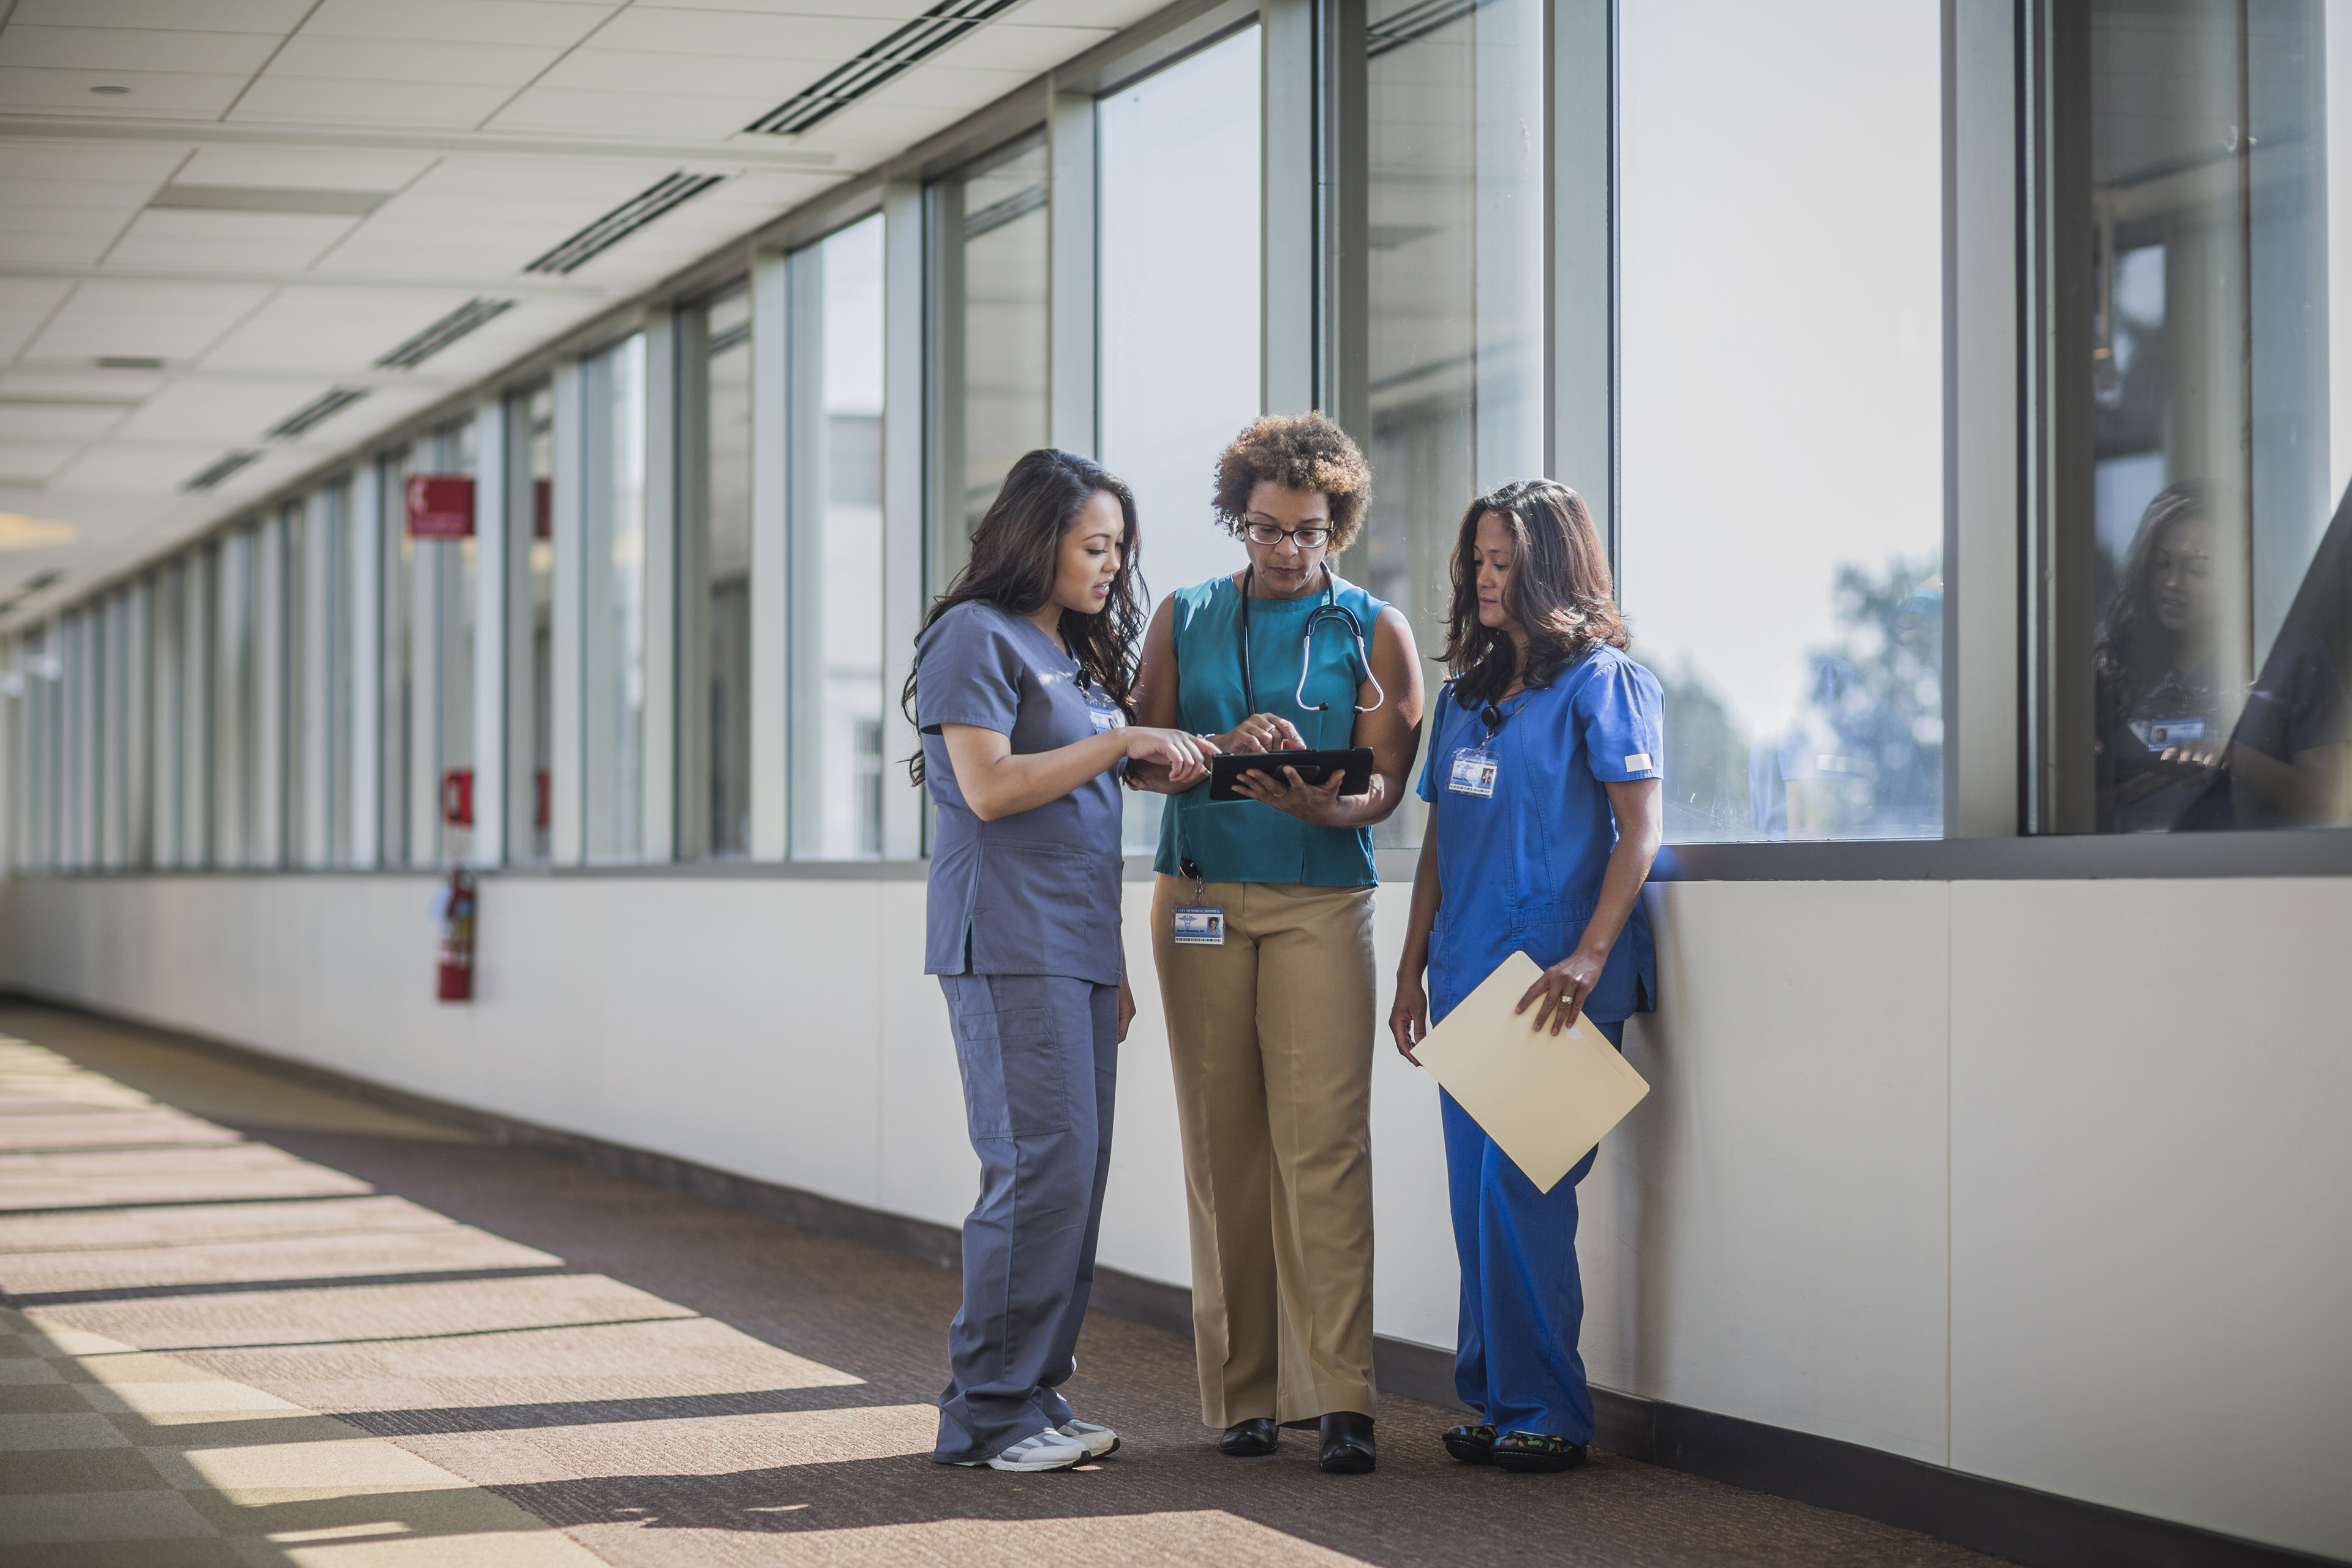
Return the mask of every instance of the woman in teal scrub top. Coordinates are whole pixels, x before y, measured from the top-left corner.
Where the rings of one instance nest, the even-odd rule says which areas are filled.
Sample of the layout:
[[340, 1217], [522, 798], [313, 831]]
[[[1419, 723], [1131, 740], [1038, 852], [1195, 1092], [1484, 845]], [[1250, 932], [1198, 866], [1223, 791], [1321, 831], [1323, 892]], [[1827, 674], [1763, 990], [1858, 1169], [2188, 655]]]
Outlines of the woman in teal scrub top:
[[[1516, 950], [1546, 967], [1517, 1006], [1556, 1036], [1582, 1014], [1620, 1045], [1624, 1017], [1654, 1005], [1654, 947], [1639, 896], [1662, 837], [1662, 700], [1656, 679], [1630, 658], [1601, 542], [1581, 499], [1564, 486], [1543, 479], [1517, 482], [1473, 503], [1463, 521], [1452, 563], [1454, 595], [1444, 657], [1451, 679], [1438, 700], [1419, 791], [1430, 806], [1390, 1029], [1409, 1061], [1415, 1044]], [[1583, 1305], [1575, 1247], [1578, 1184], [1592, 1165], [1591, 1153], [1547, 1194], [1539, 1191], [1449, 1096], [1440, 1096], [1461, 1286], [1456, 1392], [1479, 1417], [1444, 1435], [1454, 1458], [1522, 1471], [1561, 1471], [1583, 1461], [1595, 1419], [1577, 1342]]]

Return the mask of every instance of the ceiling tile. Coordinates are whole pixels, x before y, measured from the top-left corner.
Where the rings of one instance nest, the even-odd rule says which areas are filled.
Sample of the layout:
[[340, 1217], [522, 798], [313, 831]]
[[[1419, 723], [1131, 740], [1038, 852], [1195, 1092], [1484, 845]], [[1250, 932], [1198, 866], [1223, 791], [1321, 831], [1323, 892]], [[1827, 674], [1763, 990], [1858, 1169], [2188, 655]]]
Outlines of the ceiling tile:
[[249, 285], [193, 281], [156, 282], [106, 279], [82, 282], [25, 353], [26, 359], [87, 361], [102, 356], [152, 356], [172, 361], [191, 360], [267, 299], [272, 289]]
[[562, 47], [554, 45], [428, 41], [316, 36], [304, 32], [288, 40], [263, 79], [287, 77], [517, 87], [528, 82], [562, 57]]
[[0, 374], [0, 395], [26, 397], [46, 395], [64, 398], [104, 399], [137, 403], [154, 394], [168, 378], [168, 372], [74, 366], [58, 366], [12, 370]]
[[98, 210], [119, 214], [118, 222], [125, 222], [156, 193], [161, 183], [146, 181], [81, 181], [53, 179], [19, 179], [0, 173], [0, 210], [14, 224], [26, 210], [37, 207], [69, 207]]
[[115, 145], [0, 142], [0, 177], [82, 182], [134, 181], [159, 187], [186, 161], [192, 149], [186, 144], [148, 145]]
[[0, 486], [13, 482], [44, 484], [52, 480], [82, 448], [79, 443], [55, 442], [26, 442], [0, 440]]
[[395, 192], [410, 184], [436, 163], [437, 153], [333, 152], [215, 145], [203, 148], [175, 177], [180, 184]]
[[176, 379], [139, 410], [122, 427], [117, 438], [121, 442], [197, 442], [249, 443], [260, 440], [265, 430], [329, 390], [331, 382], [324, 379], [273, 380], [216, 379], [190, 375]]
[[[0, 68], [0, 100], [16, 111], [36, 109], [60, 110], [102, 118], [187, 117], [215, 118], [226, 109], [250, 79], [243, 75], [197, 74]], [[121, 85], [132, 89], [122, 96], [94, 95], [89, 89], [100, 85]]]
[[300, 22], [313, 0], [21, 0], [11, 16], [11, 25], [248, 32], [283, 35]]
[[143, 205], [139, 202], [111, 206], [77, 205], [13, 199], [5, 202], [7, 232], [19, 235], [45, 235], [91, 237], [119, 234]]
[[379, 0], [323, 0], [300, 30], [307, 36], [543, 45], [565, 48], [581, 40], [617, 7], [610, 3], [564, 4], [548, 0], [400, 0], [396, 5]]
[[[359, 372], [407, 338], [466, 302], [472, 295], [462, 289], [384, 289], [291, 286], [238, 326], [201, 359], [205, 371], [292, 371], [346, 375]], [[0, 396], [7, 394], [7, 384], [0, 381]]]
[[31, 230], [13, 225], [0, 227], [0, 265], [86, 268], [96, 264], [112, 240], [89, 235], [53, 234]]
[[1034, 72], [1004, 70], [961, 69], [949, 66], [928, 64], [891, 80], [862, 101], [880, 106], [919, 106], [926, 109], [950, 108], [964, 111], [982, 107], [1034, 80]]
[[541, 89], [582, 89], [634, 93], [703, 94], [734, 96], [769, 105], [782, 102], [831, 68], [825, 59], [781, 59], [767, 56], [737, 58], [709, 54], [666, 54], [618, 49], [584, 48], [572, 52], [537, 86]]
[[137, 216], [104, 260], [109, 267], [183, 271], [233, 270], [294, 270], [308, 267], [331, 245], [356, 226], [358, 219], [347, 216], [149, 209]]
[[938, 0], [642, 0], [630, 7], [632, 12], [680, 9], [722, 11], [813, 19], [826, 17], [902, 22], [924, 15]]
[[528, 89], [489, 123], [497, 129], [552, 131], [718, 140], [735, 132], [774, 105], [769, 96], [722, 98], [696, 95], [588, 92], [550, 88]]
[[174, 446], [131, 446], [118, 441], [91, 445], [50, 480], [55, 491], [100, 494], [151, 493], [162, 498], [171, 496], [188, 479], [222, 457], [234, 443], [205, 442]]
[[85, 442], [104, 437], [129, 415], [133, 404], [16, 402], [12, 394], [0, 393], [0, 442]]
[[896, 26], [890, 20], [830, 16], [772, 16], [719, 10], [649, 9], [634, 6], [616, 15], [589, 41], [588, 47], [597, 50], [837, 61], [849, 59], [887, 37]]
[[266, 75], [256, 80], [229, 119], [236, 121], [298, 121], [306, 122], [472, 129], [510, 97], [510, 89], [503, 87], [408, 82], [346, 81]]
[[228, 73], [248, 76], [267, 64], [279, 39], [269, 34], [156, 30], [103, 27], [26, 26], [19, 21], [0, 31], [0, 66], [116, 71]]
[[1113, 27], [1040, 26], [1003, 22], [989, 24], [937, 56], [941, 63], [959, 67], [1011, 69], [1033, 75], [1058, 66], [1117, 33]]
[[1023, 26], [1062, 26], [1121, 29], [1140, 21], [1164, 7], [1165, 0], [1028, 0], [1009, 19]]

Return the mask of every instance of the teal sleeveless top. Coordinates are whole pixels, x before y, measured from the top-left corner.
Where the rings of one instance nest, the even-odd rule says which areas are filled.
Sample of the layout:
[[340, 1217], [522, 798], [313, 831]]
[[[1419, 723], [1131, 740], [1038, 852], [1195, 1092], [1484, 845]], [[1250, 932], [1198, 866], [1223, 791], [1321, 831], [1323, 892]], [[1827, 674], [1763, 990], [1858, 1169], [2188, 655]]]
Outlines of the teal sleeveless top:
[[[1298, 703], [1307, 618], [1327, 601], [1321, 589], [1295, 600], [1253, 599], [1249, 602], [1250, 648], [1256, 687], [1254, 701], [1243, 691], [1241, 590], [1228, 574], [1171, 595], [1173, 641], [1180, 678], [1178, 727], [1196, 733], [1223, 734], [1255, 711], [1288, 718], [1312, 750], [1346, 749], [1352, 743], [1360, 665], [1352, 639], [1337, 618], [1327, 615], [1315, 631], [1303, 689], [1307, 704], [1326, 704], [1319, 713]], [[1370, 829], [1313, 826], [1253, 800], [1212, 803], [1207, 782], [1167, 800], [1155, 869], [1174, 876], [1188, 857], [1204, 879], [1335, 887], [1369, 886], [1377, 880]], [[1361, 627], [1368, 659], [1377, 618], [1387, 604], [1333, 574], [1334, 602], [1353, 613]]]

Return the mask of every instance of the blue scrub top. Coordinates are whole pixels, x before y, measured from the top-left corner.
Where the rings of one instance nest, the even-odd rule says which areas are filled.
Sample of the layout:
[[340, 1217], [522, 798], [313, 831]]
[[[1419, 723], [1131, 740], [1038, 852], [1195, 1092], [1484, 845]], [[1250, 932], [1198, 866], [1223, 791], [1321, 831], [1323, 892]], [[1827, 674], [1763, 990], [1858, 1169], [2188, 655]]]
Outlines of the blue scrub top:
[[[1436, 844], [1442, 898], [1432, 937], [1428, 975], [1433, 1021], [1443, 1018], [1516, 949], [1547, 967], [1572, 952], [1597, 903], [1617, 832], [1604, 783], [1663, 777], [1663, 702], [1656, 678], [1620, 650], [1602, 644], [1592, 647], [1548, 688], [1528, 690], [1496, 706], [1507, 717], [1488, 749], [1498, 763], [1490, 797], [1449, 788], [1455, 754], [1486, 740], [1478, 709], [1461, 707], [1448, 681], [1433, 707], [1433, 731], [1418, 789], [1423, 799], [1436, 802]], [[1638, 902], [1584, 1008], [1596, 1022], [1615, 1022], [1655, 1005], [1655, 950], [1645, 908]]]
[[1120, 980], [1121, 763], [1062, 797], [1017, 815], [983, 824], [964, 803], [940, 730], [951, 722], [1004, 732], [1015, 755], [1057, 749], [1125, 723], [1124, 716], [1101, 690], [1084, 686], [1077, 663], [1030, 620], [988, 604], [969, 600], [944, 612], [919, 638], [917, 705], [923, 739], [927, 787], [937, 809], [928, 881], [927, 973], [1057, 975], [1112, 985]]

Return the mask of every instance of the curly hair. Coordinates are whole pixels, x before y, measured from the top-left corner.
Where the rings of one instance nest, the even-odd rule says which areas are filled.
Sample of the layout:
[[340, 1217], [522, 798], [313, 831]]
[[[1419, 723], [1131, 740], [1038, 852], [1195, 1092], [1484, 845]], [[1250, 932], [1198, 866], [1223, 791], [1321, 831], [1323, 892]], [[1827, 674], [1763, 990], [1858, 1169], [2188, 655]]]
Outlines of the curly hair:
[[[1629, 648], [1631, 639], [1615, 603], [1608, 556], [1587, 505], [1577, 492], [1550, 479], [1536, 479], [1510, 483], [1472, 502], [1462, 520], [1450, 565], [1453, 593], [1443, 658], [1452, 678], [1456, 700], [1465, 709], [1498, 700], [1516, 677], [1530, 688], [1547, 687], [1595, 645]], [[1479, 521], [1489, 511], [1498, 516], [1512, 538], [1513, 567], [1506, 592], [1505, 606], [1528, 634], [1527, 668], [1521, 671], [1516, 647], [1505, 631], [1482, 626], [1477, 616], [1476, 566], [1473, 559]]]
[[2203, 479], [2189, 479], [2167, 486], [2147, 503], [2095, 632], [2094, 668], [2098, 689], [2118, 716], [2126, 714], [2162, 679], [2173, 658], [2176, 638], [2157, 617], [2151, 584], [2153, 554], [2160, 536], [2177, 521], [2211, 520], [2212, 487]]
[[1340, 427], [1318, 411], [1297, 416], [1265, 416], [1253, 422], [1223, 451], [1216, 467], [1214, 502], [1219, 521], [1238, 537], [1252, 490], [1261, 480], [1299, 491], [1322, 493], [1328, 500], [1333, 533], [1328, 549], [1335, 554], [1348, 549], [1360, 531], [1370, 498], [1372, 474], [1361, 450]]

